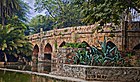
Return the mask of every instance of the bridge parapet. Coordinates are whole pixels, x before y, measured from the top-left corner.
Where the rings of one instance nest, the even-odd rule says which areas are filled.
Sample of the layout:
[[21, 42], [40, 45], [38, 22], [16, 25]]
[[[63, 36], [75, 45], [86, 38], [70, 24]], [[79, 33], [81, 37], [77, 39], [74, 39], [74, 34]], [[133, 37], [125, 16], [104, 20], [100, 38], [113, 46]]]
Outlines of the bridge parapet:
[[[94, 32], [92, 31], [96, 29], [96, 25], [91, 25], [87, 26], [83, 26], [71, 27], [69, 27], [60, 29], [56, 29], [48, 31], [44, 31], [42, 36], [45, 37], [49, 37], [63, 35], [72, 35], [70, 34], [74, 32], [77, 33], [81, 33], [92, 32]], [[36, 33], [38, 34], [29, 35], [29, 40], [32, 40], [39, 39], [39, 38], [41, 34], [42, 33]]]
[[[80, 34], [90, 32], [96, 31], [95, 30], [98, 25], [96, 24], [93, 25], [83, 26], [69, 27], [60, 29], [56, 29], [48, 31], [44, 31], [42, 36], [45, 37], [49, 37], [63, 35], [71, 35], [71, 33], [74, 33], [72, 32], [77, 33], [82, 33]], [[127, 25], [129, 25], [128, 28], [128, 32], [131, 31], [131, 32], [136, 31], [140, 31], [140, 22], [133, 22], [129, 24]], [[114, 32], [121, 32], [121, 29], [119, 28], [116, 29], [115, 27], [116, 30], [112, 30], [114, 31], [110, 30], [113, 28], [109, 26], [111, 25], [105, 25], [103, 28], [102, 26], [103, 30], [102, 32], [111, 32], [109, 33]], [[39, 38], [41, 34], [42, 33], [36, 33], [38, 34], [29, 35], [29, 40], [32, 40], [39, 39]]]

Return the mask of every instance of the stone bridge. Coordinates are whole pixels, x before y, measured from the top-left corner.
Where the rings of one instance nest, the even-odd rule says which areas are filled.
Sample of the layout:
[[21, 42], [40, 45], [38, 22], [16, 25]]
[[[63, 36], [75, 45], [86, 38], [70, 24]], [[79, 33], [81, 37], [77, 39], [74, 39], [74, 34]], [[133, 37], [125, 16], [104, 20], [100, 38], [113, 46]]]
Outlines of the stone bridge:
[[29, 40], [33, 45], [34, 46], [33, 53], [34, 58], [32, 59], [38, 58], [39, 61], [42, 61], [47, 59], [52, 60], [50, 59], [55, 59], [57, 51], [58, 48], [64, 46], [65, 44], [66, 43], [83, 42], [87, 44], [89, 46], [99, 46], [99, 45], [98, 41], [102, 41], [104, 40], [104, 36], [108, 37], [108, 38], [107, 42], [113, 45], [116, 45], [119, 49], [120, 50], [125, 50], [127, 49], [132, 50], [134, 49], [139, 51], [140, 49], [140, 22], [132, 22], [131, 24], [126, 22], [122, 24], [122, 27], [119, 27], [119, 26], [112, 29], [111, 25], [102, 26], [101, 28], [103, 29], [99, 30], [96, 28], [100, 26], [97, 24], [86, 26], [69, 27], [61, 29], [56, 29], [48, 31], [45, 31], [45, 32], [41, 30], [40, 33], [35, 34], [28, 36]]

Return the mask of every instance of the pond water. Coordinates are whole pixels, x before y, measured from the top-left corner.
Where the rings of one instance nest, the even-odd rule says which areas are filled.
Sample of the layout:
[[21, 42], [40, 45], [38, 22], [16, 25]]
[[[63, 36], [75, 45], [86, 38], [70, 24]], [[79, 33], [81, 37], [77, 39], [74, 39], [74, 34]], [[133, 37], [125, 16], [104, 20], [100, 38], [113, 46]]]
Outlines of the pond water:
[[[24, 73], [14, 72], [0, 70], [0, 82], [62, 82], [62, 81], [51, 78], [50, 78], [46, 76], [33, 75]], [[44, 73], [48, 73], [52, 71], [56, 70], [54, 66], [55, 66], [54, 64], [50, 64], [49, 62], [48, 64], [42, 63], [38, 63], [40, 64], [31, 65], [33, 66], [27, 65], [22, 66], [24, 65], [7, 65], [3, 66], [5, 65], [2, 66], [1, 64], [0, 68], [4, 68], [13, 69], [20, 70], [24, 71], [22, 70], [28, 71], [26, 70], [30, 71]]]
[[51, 72], [51, 71], [55, 71], [57, 69], [55, 64], [47, 63], [39, 63], [37, 64], [32, 64], [32, 66], [30, 65], [0, 65], [0, 68], [6, 68], [11, 69], [22, 70], [36, 72], [43, 73], [47, 73], [47, 74]]
[[16, 72], [4, 71], [0, 71], [0, 82], [60, 82], [58, 81], [57, 80], [46, 77], [34, 75], [29, 74], [25, 74]]

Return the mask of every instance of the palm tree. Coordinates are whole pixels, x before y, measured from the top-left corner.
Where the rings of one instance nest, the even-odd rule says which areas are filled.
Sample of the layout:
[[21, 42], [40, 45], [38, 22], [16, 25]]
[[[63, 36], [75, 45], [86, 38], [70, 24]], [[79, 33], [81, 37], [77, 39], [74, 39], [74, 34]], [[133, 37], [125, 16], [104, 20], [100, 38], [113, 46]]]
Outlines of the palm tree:
[[27, 40], [27, 36], [24, 35], [25, 28], [24, 24], [20, 23], [22, 24], [16, 24], [18, 25], [14, 24], [16, 25], [9, 24], [5, 26], [0, 25], [0, 49], [4, 55], [5, 57], [5, 61], [7, 61], [7, 57], [6, 56], [7, 54], [16, 55], [20, 53], [24, 53], [24, 54], [28, 53], [27, 51], [31, 52], [32, 46]]
[[26, 4], [21, 0], [0, 0], [0, 16], [2, 20], [1, 23], [2, 21], [2, 25], [5, 25], [6, 21], [7, 16], [8, 17], [12, 17], [13, 15], [22, 16], [22, 20], [24, 17], [23, 15], [25, 15], [29, 7], [27, 4]]

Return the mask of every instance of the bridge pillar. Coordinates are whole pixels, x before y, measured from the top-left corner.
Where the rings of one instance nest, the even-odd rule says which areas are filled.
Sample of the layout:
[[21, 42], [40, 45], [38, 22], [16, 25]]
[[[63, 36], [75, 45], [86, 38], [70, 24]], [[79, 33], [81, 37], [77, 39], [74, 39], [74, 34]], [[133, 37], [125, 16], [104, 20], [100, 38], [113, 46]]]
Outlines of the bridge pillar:
[[43, 28], [40, 28], [40, 36], [39, 34], [40, 42], [40, 48], [39, 46], [40, 51], [38, 55], [38, 61], [42, 61], [44, 57], [44, 53], [43, 49], [44, 51], [43, 47], [44, 43], [43, 42]]
[[127, 31], [128, 25], [128, 21], [123, 21], [122, 24], [123, 22], [122, 27], [122, 51], [125, 51], [128, 47], [128, 40], [127, 42], [128, 37], [126, 36], [128, 36]]

